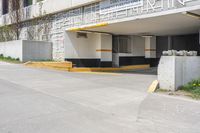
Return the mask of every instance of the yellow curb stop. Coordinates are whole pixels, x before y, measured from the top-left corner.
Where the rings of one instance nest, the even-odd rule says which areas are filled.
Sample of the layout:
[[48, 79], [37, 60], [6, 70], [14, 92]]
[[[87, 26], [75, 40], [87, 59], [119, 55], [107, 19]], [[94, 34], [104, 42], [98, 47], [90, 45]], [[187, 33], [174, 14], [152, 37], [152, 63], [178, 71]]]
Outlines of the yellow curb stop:
[[148, 89], [148, 93], [154, 93], [158, 87], [159, 83], [158, 80], [154, 80], [156, 81], [153, 81], [151, 85], [150, 85]]

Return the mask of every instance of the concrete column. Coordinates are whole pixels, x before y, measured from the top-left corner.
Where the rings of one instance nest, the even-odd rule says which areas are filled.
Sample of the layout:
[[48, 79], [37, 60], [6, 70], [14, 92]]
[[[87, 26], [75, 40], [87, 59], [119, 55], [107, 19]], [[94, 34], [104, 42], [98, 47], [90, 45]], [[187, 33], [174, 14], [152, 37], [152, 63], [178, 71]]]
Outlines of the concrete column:
[[170, 36], [168, 36], [168, 50], [171, 50], [172, 48], [172, 37]]
[[200, 28], [199, 30], [199, 46], [200, 44]]
[[102, 34], [101, 37], [101, 61], [112, 61], [112, 36], [110, 35], [106, 35]]
[[148, 36], [149, 37], [145, 37], [145, 58], [156, 58], [156, 37], [152, 37]]
[[0, 16], [2, 16], [3, 10], [3, 0], [0, 0]]
[[100, 46], [101, 44], [100, 49], [95, 50], [98, 51], [96, 52], [100, 54], [101, 64], [101, 66], [106, 67], [111, 67], [112, 65], [112, 35], [102, 34], [101, 33]]

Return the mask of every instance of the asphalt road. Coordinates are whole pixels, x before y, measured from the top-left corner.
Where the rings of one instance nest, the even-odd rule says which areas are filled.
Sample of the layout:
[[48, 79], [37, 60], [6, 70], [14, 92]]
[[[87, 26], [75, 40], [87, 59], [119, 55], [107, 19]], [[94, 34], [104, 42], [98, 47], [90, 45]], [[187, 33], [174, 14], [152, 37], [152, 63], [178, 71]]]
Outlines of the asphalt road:
[[16, 65], [0, 62], [0, 133], [200, 133], [200, 103], [192, 100], [177, 97], [173, 97], [155, 94], [147, 94], [146, 91], [151, 82], [156, 79], [156, 75], [152, 75], [143, 73], [130, 73], [132, 74], [122, 73], [113, 74], [105, 73], [72, 73], [49, 70], [28, 68], [22, 65]]

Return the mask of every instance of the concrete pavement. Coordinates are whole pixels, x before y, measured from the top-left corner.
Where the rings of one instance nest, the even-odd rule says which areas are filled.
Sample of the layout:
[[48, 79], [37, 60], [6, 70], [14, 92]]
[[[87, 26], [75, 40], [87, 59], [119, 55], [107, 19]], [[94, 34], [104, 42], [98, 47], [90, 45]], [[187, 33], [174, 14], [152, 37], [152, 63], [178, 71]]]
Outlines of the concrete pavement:
[[144, 133], [153, 133], [157, 132], [172, 133], [199, 133], [200, 129], [200, 103], [190, 100], [180, 98], [176, 98], [154, 94], [152, 95], [146, 93], [148, 87], [152, 81], [156, 79], [156, 75], [134, 74], [108, 74], [72, 73], [49, 70], [28, 68], [21, 65], [16, 65], [0, 62], [0, 133], [73, 133]]

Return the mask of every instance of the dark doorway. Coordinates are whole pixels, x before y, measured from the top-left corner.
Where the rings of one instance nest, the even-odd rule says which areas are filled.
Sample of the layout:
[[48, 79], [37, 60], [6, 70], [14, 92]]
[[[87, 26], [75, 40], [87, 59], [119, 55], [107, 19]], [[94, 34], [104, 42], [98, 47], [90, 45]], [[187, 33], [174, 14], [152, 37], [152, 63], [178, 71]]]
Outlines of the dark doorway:
[[193, 51], [197, 51], [199, 56], [200, 54], [200, 48], [199, 39], [199, 35], [198, 33], [196, 34], [183, 35], [169, 36], [157, 36], [157, 57], [161, 57], [162, 53], [162, 51], [167, 50], [182, 50]]

